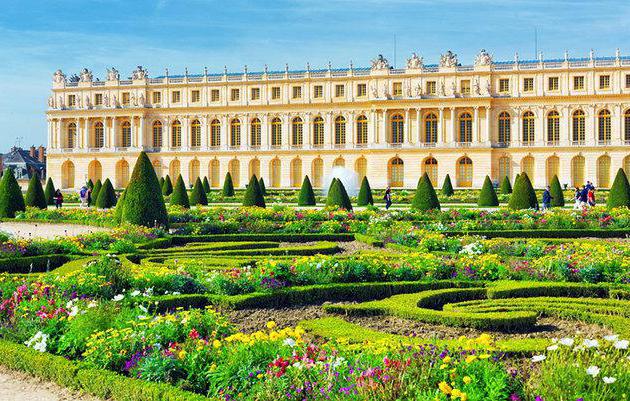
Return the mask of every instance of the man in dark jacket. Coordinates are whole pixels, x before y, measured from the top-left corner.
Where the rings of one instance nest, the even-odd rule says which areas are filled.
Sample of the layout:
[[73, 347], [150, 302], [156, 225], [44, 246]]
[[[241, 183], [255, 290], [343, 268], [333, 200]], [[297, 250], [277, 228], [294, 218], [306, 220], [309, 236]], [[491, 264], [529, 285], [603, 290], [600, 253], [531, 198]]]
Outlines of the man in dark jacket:
[[546, 210], [551, 208], [551, 201], [553, 198], [550, 193], [550, 186], [547, 186], [544, 191], [542, 197], [543, 210]]

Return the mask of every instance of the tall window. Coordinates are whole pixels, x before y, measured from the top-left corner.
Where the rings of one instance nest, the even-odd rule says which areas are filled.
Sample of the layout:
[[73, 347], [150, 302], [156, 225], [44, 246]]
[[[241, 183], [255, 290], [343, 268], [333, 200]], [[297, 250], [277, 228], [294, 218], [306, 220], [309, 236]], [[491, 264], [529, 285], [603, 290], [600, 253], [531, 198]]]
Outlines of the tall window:
[[312, 165], [312, 170], [313, 186], [317, 188], [321, 188], [322, 186], [323, 172], [323, 160], [320, 158], [318, 158], [313, 160]]
[[324, 122], [323, 118], [318, 116], [314, 119], [313, 124], [313, 145], [318, 146], [322, 146], [324, 142]]
[[609, 142], [611, 139], [611, 116], [610, 112], [606, 109], [599, 111], [598, 118], [598, 138], [600, 142]]
[[276, 158], [271, 161], [270, 170], [271, 174], [271, 186], [275, 188], [276, 188], [280, 187], [281, 183], [281, 163], [280, 159]]
[[400, 115], [395, 115], [391, 117], [391, 139], [390, 143], [395, 144], [402, 144], [404, 140], [404, 118]]
[[257, 176], [255, 177], [260, 178], [260, 161], [257, 159], [252, 159], [249, 164], [249, 177], [247, 177], [251, 180], [252, 176]]
[[362, 182], [363, 178], [366, 176], [367, 172], [367, 160], [365, 157], [361, 157], [355, 161], [355, 171], [357, 175], [358, 179], [358, 182]]
[[254, 146], [256, 147], [261, 146], [261, 123], [259, 119], [258, 118], [254, 118], [251, 122], [250, 127], [250, 146]]
[[389, 164], [389, 185], [393, 187], [402, 187], [404, 184], [404, 163], [402, 159], [396, 157], [391, 160]]
[[499, 158], [498, 163], [498, 168], [499, 172], [498, 176], [500, 183], [506, 177], [511, 177], [511, 159], [507, 156], [503, 156]]
[[624, 116], [624, 140], [626, 141], [630, 141], [630, 109], [629, 109], [625, 111]]
[[152, 141], [153, 147], [158, 148], [163, 146], [162, 143], [163, 143], [162, 136], [162, 124], [160, 121], [156, 121], [153, 125], [152, 132], [153, 136]]
[[233, 184], [236, 188], [240, 186], [240, 161], [237, 159], [233, 159], [229, 161], [228, 166], [228, 170], [233, 180]]
[[194, 185], [197, 179], [200, 175], [200, 163], [198, 159], [193, 159], [189, 164], [189, 185]]
[[547, 185], [551, 185], [554, 176], [559, 176], [559, 163], [560, 161], [558, 156], [550, 156], [546, 161], [546, 171]]
[[557, 144], [560, 139], [560, 117], [558, 111], [550, 111], [547, 116], [547, 141], [550, 143]]
[[472, 116], [468, 113], [462, 113], [459, 118], [459, 143], [472, 143]]
[[191, 124], [191, 135], [190, 146], [194, 148], [197, 148], [201, 146], [201, 125], [199, 121], [198, 120], [194, 120]]
[[572, 141], [575, 143], [583, 143], [585, 140], [585, 114], [582, 110], [578, 110], [573, 113], [572, 118]]
[[218, 119], [214, 119], [211, 123], [211, 127], [210, 146], [213, 147], [219, 147], [221, 143], [221, 124], [219, 120]]
[[457, 163], [457, 186], [462, 187], [471, 187], [472, 185], [473, 168], [473, 164], [471, 159], [467, 157], [462, 157]]
[[432, 157], [430, 157], [424, 160], [423, 167], [423, 173], [427, 174], [431, 182], [434, 187], [438, 182], [438, 163], [436, 159]]
[[368, 132], [368, 120], [364, 115], [360, 115], [356, 121], [356, 125], [357, 133], [356, 144], [363, 145], [367, 144]]
[[104, 145], [104, 126], [102, 122], [96, 122], [94, 126], [94, 141], [93, 146], [97, 148], [102, 148]]
[[116, 168], [116, 184], [117, 188], [124, 188], [128, 185], [129, 179], [129, 165], [126, 160], [122, 160], [117, 163]]
[[335, 145], [341, 145], [346, 143], [346, 121], [344, 117], [342, 116], [338, 116], [335, 120]]
[[282, 144], [282, 123], [280, 119], [276, 117], [272, 119], [271, 126], [271, 146], [276, 147], [280, 147]]
[[180, 174], [181, 170], [181, 164], [179, 160], [175, 159], [170, 162], [169, 168], [169, 172], [171, 178], [172, 176], [175, 182], [178, 178]]
[[297, 117], [292, 120], [292, 125], [291, 146], [303, 146], [303, 120], [299, 117]]
[[239, 119], [233, 119], [230, 124], [230, 146], [235, 147], [239, 147], [241, 144], [241, 123]]
[[[171, 146], [174, 147], [181, 147], [181, 124], [179, 120], [175, 120], [172, 125], [171, 138]], [[173, 177], [174, 180], [177, 177]]]
[[528, 111], [523, 114], [522, 120], [523, 124], [522, 129], [522, 139], [523, 143], [528, 144], [533, 143], [535, 139], [535, 121], [533, 112]]
[[291, 161], [291, 177], [290, 175], [291, 181], [291, 187], [298, 187], [301, 185], [302, 175], [302, 160], [298, 158], [296, 158]]
[[575, 156], [571, 161], [572, 185], [572, 186], [577, 187], [584, 185], [585, 181], [585, 176], [584, 172], [585, 168], [585, 158], [582, 156]]
[[509, 144], [511, 141], [511, 118], [509, 112], [502, 112], [499, 114], [498, 127], [498, 142], [504, 144]]
[[598, 187], [605, 188], [610, 188], [610, 167], [611, 161], [610, 156], [604, 155], [597, 158], [597, 179], [598, 179], [597, 183]]
[[211, 186], [215, 188], [220, 186], [221, 181], [220, 180], [220, 164], [219, 160], [215, 159], [210, 162], [209, 167], [209, 172], [210, 182]]
[[521, 164], [521, 169], [522, 173], [526, 173], [529, 178], [531, 183], [534, 184], [535, 172], [535, 162], [533, 157], [531, 156], [527, 156], [522, 159]]
[[121, 135], [122, 133], [122, 138], [121, 145], [123, 147], [130, 147], [131, 145], [131, 126], [130, 122], [127, 121], [122, 124]]
[[102, 166], [100, 162], [96, 160], [94, 160], [88, 164], [88, 178], [94, 182], [101, 180], [102, 176]]
[[333, 167], [345, 167], [345, 159], [342, 157], [337, 157], [333, 162]]
[[438, 121], [436, 115], [430, 112], [425, 118], [425, 143], [434, 144], [437, 142], [438, 136]]

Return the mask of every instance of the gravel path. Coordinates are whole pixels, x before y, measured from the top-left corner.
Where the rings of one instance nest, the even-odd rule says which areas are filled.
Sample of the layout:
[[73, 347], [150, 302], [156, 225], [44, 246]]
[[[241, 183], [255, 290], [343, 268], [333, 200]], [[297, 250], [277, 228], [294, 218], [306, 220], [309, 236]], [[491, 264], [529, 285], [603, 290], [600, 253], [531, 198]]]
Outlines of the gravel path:
[[76, 393], [52, 383], [43, 381], [23, 373], [12, 371], [0, 366], [0, 399], [3, 401], [99, 401], [99, 399], [89, 396]]
[[56, 237], [73, 236], [102, 231], [109, 231], [109, 228], [83, 225], [60, 223], [44, 223], [22, 222], [13, 221], [11, 222], [0, 222], [0, 230], [19, 238], [45, 238], [52, 239]]

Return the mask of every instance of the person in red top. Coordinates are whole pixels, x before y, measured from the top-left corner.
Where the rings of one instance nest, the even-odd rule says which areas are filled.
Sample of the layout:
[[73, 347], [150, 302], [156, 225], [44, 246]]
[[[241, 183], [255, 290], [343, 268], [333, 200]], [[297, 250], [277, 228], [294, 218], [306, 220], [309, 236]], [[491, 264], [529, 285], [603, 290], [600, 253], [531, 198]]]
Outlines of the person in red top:
[[595, 206], [595, 201], [594, 188], [590, 188], [587, 195], [587, 199], [588, 205], [593, 206]]

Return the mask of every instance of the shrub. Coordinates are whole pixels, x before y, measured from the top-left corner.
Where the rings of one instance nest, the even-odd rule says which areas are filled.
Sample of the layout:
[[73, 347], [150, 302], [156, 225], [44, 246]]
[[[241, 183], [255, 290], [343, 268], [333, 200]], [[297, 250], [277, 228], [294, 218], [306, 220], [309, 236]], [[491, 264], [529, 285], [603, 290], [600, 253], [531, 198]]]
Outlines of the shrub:
[[141, 152], [137, 160], [128, 185], [125, 191], [126, 195], [122, 210], [121, 221], [133, 224], [147, 226], [168, 226], [168, 218], [163, 196], [159, 187], [158, 179], [152, 164], [145, 152]]
[[47, 205], [48, 206], [38, 173], [33, 173], [29, 183], [25, 198], [25, 205], [31, 207], [35, 207], [41, 209], [47, 209]]
[[[120, 197], [116, 203], [116, 208], [114, 212], [114, 221], [118, 223], [121, 223], [123, 208], [123, 207], [125, 200], [126, 194], [126, 190], [123, 190], [122, 195], [121, 193]], [[103, 190], [100, 191], [103, 192]]]
[[203, 184], [203, 188], [206, 193], [209, 193], [210, 191], [210, 185], [207, 177], [205, 176], [204, 176], [202, 184]]
[[173, 192], [173, 187], [170, 176], [168, 175], [167, 174], [162, 185], [162, 194], [165, 196], [171, 195]]
[[515, 210], [526, 209], [536, 209], [538, 205], [535, 192], [529, 179], [526, 173], [521, 173], [515, 181], [514, 189], [508, 203], [508, 207]]
[[14, 218], [17, 211], [25, 211], [25, 204], [21, 189], [14, 176], [12, 169], [6, 168], [0, 182], [0, 218]]
[[190, 204], [188, 196], [184, 182], [180, 174], [176, 181], [176, 183], [170, 198], [170, 205], [180, 206], [186, 209], [190, 209]]
[[362, 180], [359, 193], [357, 199], [357, 206], [365, 206], [374, 204], [373, 196], [372, 192], [367, 176], [364, 176]]
[[[424, 173], [420, 179], [417, 186], [416, 192], [412, 201], [411, 207], [420, 210], [425, 210], [440, 209], [440, 204], [438, 198], [429, 178], [427, 173]], [[450, 185], [450, 177], [448, 180], [448, 185]], [[447, 182], [445, 179], [445, 187], [447, 186]]]
[[100, 209], [107, 209], [111, 208], [115, 206], [117, 202], [116, 194], [114, 189], [109, 178], [107, 178], [101, 188], [99, 192], [98, 197], [96, 200], [96, 207]]
[[165, 182], [164, 177], [159, 177], [159, 180], [160, 188], [163, 188], [164, 182]]
[[624, 207], [630, 207], [630, 185], [628, 179], [624, 170], [620, 168], [617, 173], [614, 181], [612, 186], [611, 186], [607, 201], [607, 208]]
[[52, 178], [49, 177], [44, 191], [45, 197], [48, 205], [54, 205], [54, 193], [55, 195], [56, 190], [53, 183]]
[[93, 188], [91, 196], [92, 203], [91, 205], [97, 206], [96, 205], [100, 191], [102, 188], [102, 183], [100, 179], [95, 183], [95, 184], [94, 188]]
[[312, 206], [316, 205], [316, 201], [314, 192], [308, 175], [305, 175], [300, 191], [298, 201], [298, 206]]
[[259, 180], [259, 185], [261, 192], [263, 195], [263, 196], [267, 195], [267, 193], [265, 183], [263, 178], [262, 176]]
[[326, 206], [342, 208], [348, 210], [352, 210], [352, 206], [349, 197], [341, 180], [334, 178], [328, 193], [326, 204]]
[[190, 205], [208, 205], [208, 200], [200, 178], [197, 177], [190, 196]]
[[552, 198], [551, 203], [552, 206], [561, 207], [565, 206], [565, 202], [564, 195], [562, 188], [557, 175], [554, 175], [550, 187], [550, 193]]
[[233, 197], [235, 193], [234, 192], [234, 187], [232, 178], [230, 172], [227, 172], [225, 178], [223, 188], [223, 196], [228, 197]]
[[500, 205], [493, 185], [488, 175], [486, 175], [483, 185], [481, 189], [478, 201], [478, 206], [483, 207], [496, 206]]
[[264, 208], [266, 207], [263, 194], [259, 185], [259, 181], [255, 175], [252, 175], [243, 198], [243, 206], [256, 206]]
[[87, 188], [92, 189], [94, 188], [94, 184], [92, 180], [90, 178], [86, 184]]
[[509, 178], [506, 174], [501, 182], [500, 191], [501, 194], [507, 195], [512, 193], [512, 186]]
[[445, 178], [443, 183], [442, 190], [443, 195], [447, 196], [448, 197], [452, 196], [454, 193], [453, 187], [451, 181], [450, 176], [448, 173]]

